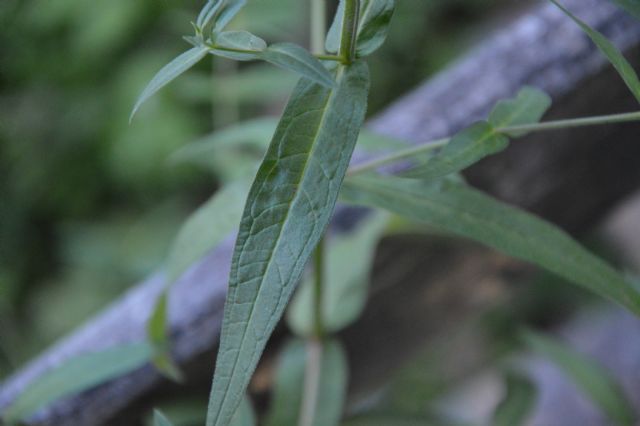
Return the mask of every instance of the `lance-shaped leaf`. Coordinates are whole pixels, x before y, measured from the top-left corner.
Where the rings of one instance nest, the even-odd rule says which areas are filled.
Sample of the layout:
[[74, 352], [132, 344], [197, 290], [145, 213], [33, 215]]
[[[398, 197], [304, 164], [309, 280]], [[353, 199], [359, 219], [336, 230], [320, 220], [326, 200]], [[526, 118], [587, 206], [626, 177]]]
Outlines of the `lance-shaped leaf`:
[[537, 391], [534, 384], [526, 377], [520, 374], [513, 372], [506, 373], [506, 391], [503, 398], [494, 411], [492, 425], [495, 426], [516, 426], [525, 425], [537, 398]]
[[259, 54], [260, 58], [266, 61], [284, 69], [295, 72], [308, 79], [327, 87], [332, 87], [335, 83], [331, 74], [323, 64], [304, 48], [292, 43], [277, 43], [270, 46], [265, 50]]
[[[338, 341], [331, 340], [321, 343], [316, 343], [315, 347], [299, 339], [289, 341], [281, 354], [276, 373], [272, 404], [266, 422], [267, 426], [279, 426], [305, 424], [316, 426], [334, 426], [338, 424], [342, 415], [346, 394], [348, 370], [346, 355], [342, 346]], [[304, 393], [311, 390], [305, 389], [305, 381], [313, 383], [312, 378], [305, 378], [305, 371], [315, 371], [315, 388], [316, 398], [305, 403], [314, 405], [304, 415], [313, 415], [313, 421], [301, 421]], [[314, 364], [315, 368], [307, 368], [309, 363]]]
[[[372, 265], [376, 247], [387, 226], [388, 220], [388, 215], [381, 212], [377, 212], [372, 214], [367, 218], [354, 230], [343, 236], [337, 236], [329, 240], [329, 248], [326, 255], [324, 284], [322, 294], [322, 324], [325, 332], [334, 333], [342, 329], [357, 319], [365, 305], [368, 294], [369, 275]], [[289, 326], [300, 336], [312, 336], [314, 332], [314, 305], [313, 280], [306, 280], [295, 296], [288, 310], [287, 318]], [[352, 255], [357, 252], [357, 256]]]
[[402, 175], [406, 177], [420, 179], [432, 179], [446, 176], [460, 171], [470, 166], [485, 157], [499, 152], [505, 149], [509, 143], [508, 137], [497, 132], [493, 126], [487, 122], [479, 122], [457, 134], [440, 152], [431, 157], [420, 161]]
[[259, 58], [259, 53], [263, 51], [267, 48], [267, 43], [262, 39], [246, 31], [225, 31], [220, 33], [215, 34], [213, 40], [213, 47], [211, 51], [212, 54], [230, 59], [241, 61], [247, 61], [254, 60]]
[[531, 349], [550, 360], [569, 376], [588, 397], [603, 410], [614, 424], [622, 426], [636, 425], [637, 416], [633, 407], [620, 386], [606, 369], [595, 361], [585, 356], [566, 345], [552, 338], [530, 331], [525, 331], [522, 335], [523, 340]]
[[423, 222], [461, 236], [471, 238], [514, 257], [534, 263], [562, 277], [626, 307], [636, 314], [640, 314], [640, 296], [634, 286], [608, 264], [587, 250], [560, 229], [530, 214], [500, 202], [459, 182], [451, 180], [430, 184], [426, 182], [373, 175], [350, 177], [345, 184], [342, 193], [344, 199], [357, 204], [389, 210], [414, 220]]
[[282, 315], [287, 302], [301, 276], [306, 263], [325, 230], [330, 218], [365, 115], [368, 86], [368, 70], [365, 63], [358, 62], [348, 67], [339, 67], [336, 72], [336, 87], [330, 89], [305, 79], [298, 84], [289, 102], [250, 192], [244, 212], [233, 258], [219, 350], [210, 401], [207, 426], [227, 425], [244, 392], [271, 332]]
[[640, 20], [640, 0], [613, 0], [615, 3], [635, 17], [635, 18]]
[[362, 0], [359, 20], [356, 50], [358, 56], [363, 57], [369, 55], [378, 49], [386, 40], [395, 7], [395, 0]]
[[224, 0], [223, 5], [215, 19], [215, 22], [213, 31], [214, 33], [222, 31], [240, 11], [246, 4], [247, 0]]
[[103, 351], [81, 355], [70, 359], [60, 366], [45, 374], [29, 385], [26, 389], [3, 413], [2, 419], [10, 424], [26, 418], [36, 411], [61, 398], [86, 390], [136, 369], [147, 363], [153, 354], [153, 348], [145, 343], [125, 345], [108, 349]]
[[[518, 92], [517, 98], [498, 101], [491, 113], [488, 121], [494, 128], [499, 129], [511, 126], [518, 126], [538, 123], [551, 106], [552, 102], [550, 97], [545, 93], [533, 87], [525, 87]], [[509, 132], [509, 136], [518, 137], [525, 136], [528, 132], [518, 131], [513, 132]]]
[[130, 122], [141, 105], [166, 85], [183, 73], [192, 67], [208, 54], [209, 48], [205, 46], [201, 46], [190, 49], [177, 57], [158, 72], [142, 92], [133, 108], [130, 118]]
[[[356, 40], [356, 52], [358, 57], [368, 56], [375, 51], [383, 44], [386, 39], [391, 21], [395, 8], [395, 0], [361, 0], [360, 9]], [[337, 9], [335, 17], [327, 35], [325, 44], [325, 48], [328, 52], [335, 53], [339, 51], [341, 38], [341, 34], [344, 17], [344, 0], [341, 0]]]
[[216, 15], [220, 8], [223, 4], [225, 0], [208, 0], [204, 7], [201, 10], [197, 18], [196, 22], [196, 26], [200, 31], [211, 22]]
[[640, 103], [640, 81], [634, 69], [617, 48], [602, 34], [590, 27], [555, 0], [549, 0], [574, 21], [588, 36], [608, 59], [620, 75], [635, 97]]

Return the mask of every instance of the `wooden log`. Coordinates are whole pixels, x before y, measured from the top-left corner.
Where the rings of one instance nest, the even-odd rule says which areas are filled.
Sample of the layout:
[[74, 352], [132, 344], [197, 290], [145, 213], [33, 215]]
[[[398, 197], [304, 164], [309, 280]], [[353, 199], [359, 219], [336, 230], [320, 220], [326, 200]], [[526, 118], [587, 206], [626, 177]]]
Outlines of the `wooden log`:
[[[371, 129], [415, 144], [450, 134], [484, 116], [498, 99], [513, 95], [523, 85], [534, 85], [550, 93], [556, 102], [551, 118], [624, 111], [634, 107], [633, 99], [597, 50], [573, 23], [548, 4], [538, 4], [474, 49], [445, 72], [403, 98], [371, 122]], [[640, 184], [640, 170], [633, 158], [640, 158], [640, 147], [632, 124], [538, 136], [517, 142], [504, 153], [481, 163], [468, 172], [469, 180], [498, 197], [535, 211], [577, 234], [594, 225], [610, 207]], [[443, 329], [436, 309], [449, 309], [463, 315], [473, 310], [486, 286], [459, 286], [470, 278], [490, 283], [497, 280], [503, 283], [505, 271], [520, 265], [478, 248], [451, 249], [443, 252], [426, 247], [415, 256], [418, 262], [438, 261], [444, 268], [420, 272], [415, 280], [415, 268], [388, 279], [374, 297], [363, 319], [344, 334], [353, 364], [354, 388], [366, 388], [364, 366], [397, 365], [404, 357], [390, 363], [384, 356], [383, 345], [393, 343], [402, 354], [403, 342], [393, 336], [400, 335], [407, 343], [407, 355], [417, 338], [426, 339], [432, 331]], [[214, 361], [211, 356], [204, 369], [200, 363], [215, 351], [218, 339], [232, 247], [231, 237], [185, 274], [172, 289], [170, 301], [170, 321], [176, 359], [189, 373], [190, 381], [209, 383]], [[0, 387], [0, 412], [35, 379], [74, 355], [143, 339], [145, 322], [164, 281], [158, 274], [136, 286], [113, 305], [14, 374]], [[60, 401], [34, 415], [28, 424], [64, 426], [80, 425], [133, 424], [125, 415], [166, 382], [149, 366], [76, 396]], [[614, 41], [621, 50], [631, 53], [637, 64], [640, 26], [605, 0], [565, 0], [567, 6]], [[415, 291], [420, 297], [402, 297], [402, 301], [413, 302], [404, 312], [423, 313], [425, 306], [434, 309], [430, 317], [399, 316], [392, 326], [376, 317], [386, 299]], [[350, 209], [340, 208], [336, 215], [336, 223], [349, 223], [359, 216]], [[408, 322], [415, 324], [418, 319], [423, 326], [405, 332]], [[359, 153], [353, 161], [362, 161], [365, 157]], [[456, 296], [445, 293], [453, 286]], [[396, 306], [383, 314], [388, 317]]]

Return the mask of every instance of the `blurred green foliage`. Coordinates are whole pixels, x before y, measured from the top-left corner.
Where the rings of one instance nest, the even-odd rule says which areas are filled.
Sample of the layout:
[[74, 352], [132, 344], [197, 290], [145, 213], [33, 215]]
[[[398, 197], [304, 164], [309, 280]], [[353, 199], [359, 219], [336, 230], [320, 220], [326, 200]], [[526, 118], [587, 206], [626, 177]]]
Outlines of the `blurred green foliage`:
[[[131, 126], [127, 119], [135, 99], [150, 77], [164, 64], [189, 46], [180, 37], [193, 31], [188, 24], [202, 4], [194, 0], [98, 0], [83, 2], [70, 0], [4, 0], [0, 2], [0, 242], [0, 378], [106, 304], [132, 284], [159, 267], [181, 222], [215, 190], [217, 178], [190, 164], [171, 164], [168, 159], [177, 149], [218, 127], [243, 119], [279, 110], [296, 78], [270, 66], [247, 64], [238, 68], [222, 60], [201, 64], [157, 95], [143, 107]], [[401, 0], [388, 43], [372, 60], [373, 79], [372, 114], [444, 65], [468, 45], [474, 36], [471, 24], [488, 11], [487, 1], [473, 0]], [[307, 45], [307, 4], [298, 0], [252, 0], [236, 24], [272, 41], [290, 40]]]

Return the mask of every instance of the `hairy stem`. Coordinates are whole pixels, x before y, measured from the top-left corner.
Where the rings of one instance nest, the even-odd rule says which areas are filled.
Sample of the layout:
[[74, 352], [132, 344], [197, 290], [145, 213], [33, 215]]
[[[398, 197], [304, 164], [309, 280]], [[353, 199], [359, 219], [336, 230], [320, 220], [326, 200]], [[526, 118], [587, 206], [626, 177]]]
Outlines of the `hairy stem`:
[[[571, 119], [553, 121], [524, 125], [504, 127], [496, 129], [496, 133], [501, 133], [507, 135], [518, 132], [526, 132], [530, 133], [580, 127], [638, 121], [640, 121], [640, 111], [628, 113]], [[428, 152], [435, 149], [441, 148], [450, 142], [451, 138], [444, 138], [417, 145], [417, 146], [397, 151], [390, 155], [355, 166], [349, 169], [348, 175], [354, 175], [375, 170], [382, 166], [398, 162], [414, 156]]]

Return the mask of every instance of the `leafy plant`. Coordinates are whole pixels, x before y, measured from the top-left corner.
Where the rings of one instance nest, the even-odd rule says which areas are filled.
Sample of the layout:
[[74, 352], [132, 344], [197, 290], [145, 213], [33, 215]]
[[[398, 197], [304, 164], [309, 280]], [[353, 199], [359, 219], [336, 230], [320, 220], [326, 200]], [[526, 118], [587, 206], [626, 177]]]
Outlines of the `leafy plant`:
[[[133, 109], [131, 118], [152, 95], [210, 54], [238, 61], [263, 61], [298, 74], [300, 78], [277, 125], [268, 120], [227, 128], [225, 138], [246, 142], [259, 151], [265, 147], [264, 134], [274, 132], [249, 190], [245, 178], [256, 169], [252, 158], [241, 169], [224, 172], [225, 187], [190, 218], [181, 231], [167, 262], [168, 285], [240, 223], [232, 263], [220, 343], [207, 414], [207, 426], [229, 426], [243, 409], [246, 389], [268, 340], [300, 281], [304, 282], [287, 316], [296, 337], [287, 345], [277, 372], [274, 402], [269, 418], [270, 424], [335, 425], [343, 412], [348, 372], [344, 352], [334, 335], [357, 318], [367, 298], [367, 276], [376, 244], [386, 229], [386, 215], [372, 214], [345, 239], [325, 234], [339, 196], [348, 203], [383, 210], [466, 237], [533, 263], [640, 314], [640, 296], [634, 284], [553, 225], [470, 188], [458, 173], [485, 157], [501, 152], [514, 140], [532, 132], [640, 120], [640, 112], [546, 122], [539, 122], [552, 103], [550, 97], [535, 88], [523, 88], [514, 99], [501, 101], [486, 120], [474, 124], [449, 138], [399, 150], [372, 161], [348, 168], [366, 115], [370, 73], [365, 59], [383, 45], [394, 10], [394, 0], [341, 0], [325, 41], [323, 12], [313, 23], [314, 53], [292, 43], [271, 44], [247, 31], [226, 28], [245, 4], [245, 0], [208, 0], [193, 25], [196, 34], [185, 38], [193, 47], [162, 68], [143, 91]], [[150, 350], [145, 356], [170, 377], [179, 376], [168, 355], [170, 347], [166, 329], [167, 291], [161, 295], [148, 325]], [[611, 43], [555, 1], [550, 0], [580, 26], [616, 68], [634, 96], [640, 100], [640, 85], [635, 71]], [[533, 391], [527, 382], [511, 378], [508, 384], [519, 392], [513, 400], [506, 400], [496, 415], [497, 423], [519, 422], [528, 408]], [[189, 147], [175, 158], [202, 161], [202, 153], [231, 155], [233, 146], [210, 141]], [[397, 177], [378, 172], [382, 166], [399, 163], [406, 169]], [[345, 266], [345, 253], [360, 251], [363, 257]], [[312, 0], [315, 11], [324, 10], [323, 0]], [[161, 414], [156, 414], [156, 425], [170, 424]], [[637, 9], [632, 2], [619, 2], [633, 13]], [[244, 424], [252, 424], [251, 416], [241, 417]], [[74, 390], [92, 385], [78, 382]], [[282, 408], [291, 403], [300, 410]]]

